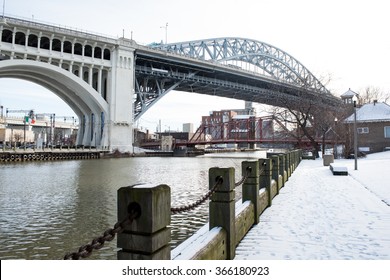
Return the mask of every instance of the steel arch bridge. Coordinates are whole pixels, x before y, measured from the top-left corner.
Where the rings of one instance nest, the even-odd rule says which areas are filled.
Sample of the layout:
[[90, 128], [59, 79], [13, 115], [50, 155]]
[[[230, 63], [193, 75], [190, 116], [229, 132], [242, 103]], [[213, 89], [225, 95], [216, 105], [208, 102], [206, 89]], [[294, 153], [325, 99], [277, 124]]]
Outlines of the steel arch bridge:
[[[291, 101], [300, 104], [303, 99], [309, 99], [325, 106], [334, 106], [340, 103], [338, 98], [334, 97], [312, 73], [295, 58], [278, 48], [260, 41], [242, 38], [214, 38], [210, 39], [167, 44], [152, 44], [148, 46], [153, 49], [159, 50], [167, 55], [175, 54], [187, 59], [187, 69], [182, 69], [179, 60], [172, 60], [168, 63], [163, 63], [164, 57], [149, 56], [145, 57], [145, 53], [139, 50], [136, 60], [136, 88], [137, 98], [135, 102], [135, 119], [139, 118], [143, 113], [163, 96], [172, 90], [179, 90], [214, 95], [251, 101], [283, 107], [286, 97]], [[204, 65], [199, 65], [199, 61], [208, 62]]]
[[323, 93], [330, 93], [312, 73], [297, 60], [287, 53], [278, 48], [266, 43], [254, 40], [242, 38], [220, 38], [216, 39], [211, 39], [164, 45], [159, 48], [179, 54], [203, 60], [209, 60], [221, 63], [225, 63], [231, 61], [240, 61], [251, 64], [263, 70], [267, 74], [277, 80], [301, 86], [308, 86], [313, 89]]

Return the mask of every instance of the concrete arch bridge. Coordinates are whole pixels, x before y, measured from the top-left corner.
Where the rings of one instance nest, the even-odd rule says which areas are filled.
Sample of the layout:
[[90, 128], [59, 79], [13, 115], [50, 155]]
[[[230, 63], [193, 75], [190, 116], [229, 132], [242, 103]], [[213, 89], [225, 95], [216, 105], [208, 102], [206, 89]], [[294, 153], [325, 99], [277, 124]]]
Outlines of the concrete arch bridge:
[[339, 104], [339, 100], [330, 93], [313, 74], [294, 58], [285, 52], [268, 44], [253, 40], [238, 38], [220, 38], [172, 44], [155, 44], [144, 46], [125, 38], [115, 38], [14, 17], [0, 17], [0, 77], [16, 78], [31, 81], [45, 87], [64, 100], [78, 116], [80, 124], [77, 140], [78, 145], [105, 147], [111, 150], [132, 151], [133, 135], [133, 123], [141, 117], [146, 111], [171, 90], [185, 91], [226, 97], [280, 106], [286, 101], [297, 106], [304, 100], [310, 99], [325, 107], [333, 107]]

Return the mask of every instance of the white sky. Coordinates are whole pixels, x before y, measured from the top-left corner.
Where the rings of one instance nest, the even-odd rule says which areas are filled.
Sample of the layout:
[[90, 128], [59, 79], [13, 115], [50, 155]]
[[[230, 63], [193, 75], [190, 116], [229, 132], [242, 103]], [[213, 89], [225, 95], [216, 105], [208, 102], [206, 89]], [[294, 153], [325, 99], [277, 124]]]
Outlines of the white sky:
[[[53, 0], [5, 0], [5, 14], [38, 20], [116, 37], [121, 37], [123, 32], [129, 39], [132, 31], [134, 41], [145, 44], [165, 40], [165, 29], [161, 27], [168, 23], [167, 35], [169, 42], [174, 42], [221, 37], [241, 37], [259, 40], [278, 47], [293, 56], [309, 69], [317, 77], [332, 75], [332, 80], [326, 87], [338, 96], [349, 89], [358, 91], [368, 86], [378, 87], [386, 92], [390, 92], [390, 80], [388, 68], [390, 64], [390, 37], [388, 31], [390, 24], [387, 1], [375, 0], [368, 1], [330, 0], [325, 1], [305, 0], [225, 0], [221, 1], [199, 0], [194, 1], [172, 0], [117, 0], [113, 1], [93, 0], [69, 0], [65, 1]], [[161, 118], [162, 129], [182, 129], [182, 123], [191, 122], [196, 126], [200, 123], [202, 115], [207, 115], [211, 110], [243, 108], [245, 102], [179, 92], [171, 92], [143, 115], [139, 125], [154, 130]], [[69, 108], [53, 94], [36, 85], [18, 80], [0, 79], [0, 103], [4, 108], [21, 109], [34, 109], [38, 112], [56, 113], [58, 115], [73, 115]]]

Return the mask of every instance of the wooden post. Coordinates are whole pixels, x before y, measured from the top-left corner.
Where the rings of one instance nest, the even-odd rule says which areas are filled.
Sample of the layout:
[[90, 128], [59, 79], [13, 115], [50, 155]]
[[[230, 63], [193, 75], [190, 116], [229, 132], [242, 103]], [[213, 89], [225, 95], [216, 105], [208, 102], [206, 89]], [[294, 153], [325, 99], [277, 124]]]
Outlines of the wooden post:
[[292, 174], [295, 170], [296, 165], [294, 164], [296, 164], [295, 157], [295, 150], [291, 152], [291, 166], [292, 166], [291, 168], [292, 172], [291, 172]]
[[118, 221], [124, 220], [128, 215], [131, 208], [138, 208], [141, 215], [130, 224], [126, 226], [124, 231], [118, 235], [117, 246], [122, 249], [117, 253], [118, 260], [170, 260], [170, 253], [171, 251], [169, 243], [171, 239], [171, 230], [167, 227], [170, 223], [171, 215], [170, 209], [171, 205], [170, 187], [166, 185], [148, 185], [147, 184], [119, 188], [118, 193]]
[[286, 180], [287, 182], [287, 174], [285, 172], [285, 161], [286, 155], [284, 154], [279, 154], [279, 170], [280, 174], [282, 177], [282, 186], [278, 188], [280, 189], [283, 185], [284, 187]]
[[254, 206], [254, 224], [259, 224], [260, 208], [258, 196], [259, 194], [259, 184], [260, 180], [259, 175], [260, 172], [259, 167], [259, 161], [243, 161], [242, 164], [242, 173], [244, 177], [247, 172], [248, 168], [252, 171], [250, 173], [245, 181], [242, 186], [242, 203], [248, 200], [252, 202]]
[[271, 191], [276, 193], [271, 196], [273, 197], [279, 193], [280, 184], [279, 179], [279, 158], [277, 155], [273, 155], [271, 156], [272, 166], [272, 179], [276, 181], [277, 184], [275, 192], [274, 190]]
[[271, 188], [272, 172], [272, 163], [271, 159], [267, 158], [268, 159], [259, 159], [259, 163], [260, 169], [263, 169], [263, 171], [260, 175], [260, 188], [266, 188], [268, 195], [268, 206], [271, 206], [272, 204]]
[[234, 259], [235, 255], [236, 240], [235, 233], [235, 172], [234, 168], [216, 168], [209, 168], [209, 186], [211, 190], [215, 185], [219, 178], [222, 178], [222, 184], [219, 184], [216, 191], [212, 196], [209, 205], [209, 228], [220, 227], [224, 228], [227, 234], [226, 251], [226, 259], [230, 260]]
[[292, 176], [291, 175], [291, 151], [289, 151], [286, 155], [286, 169], [288, 177]]
[[286, 180], [287, 182], [290, 175], [289, 174], [289, 153], [288, 151], [285, 155], [284, 160], [285, 161], [284, 164], [284, 169], [287, 177]]

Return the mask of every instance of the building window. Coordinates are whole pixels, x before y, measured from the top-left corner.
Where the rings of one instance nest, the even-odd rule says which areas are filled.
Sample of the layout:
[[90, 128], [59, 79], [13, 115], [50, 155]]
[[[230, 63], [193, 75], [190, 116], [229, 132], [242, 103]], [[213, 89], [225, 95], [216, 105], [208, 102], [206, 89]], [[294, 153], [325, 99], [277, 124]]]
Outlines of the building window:
[[390, 126], [385, 126], [384, 129], [384, 134], [385, 138], [390, 138]]
[[369, 132], [369, 128], [367, 127], [363, 127], [361, 128], [357, 128], [358, 135], [359, 134], [368, 134]]

